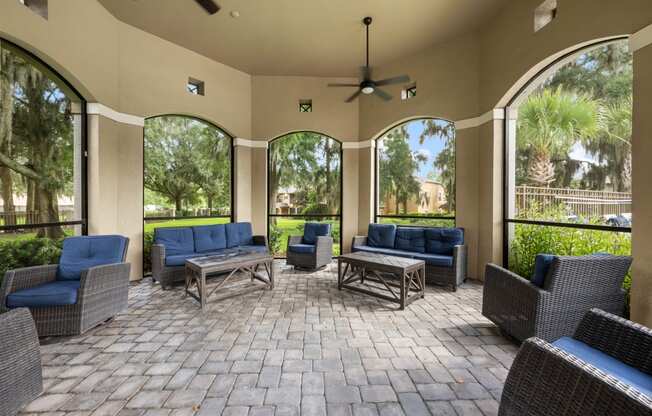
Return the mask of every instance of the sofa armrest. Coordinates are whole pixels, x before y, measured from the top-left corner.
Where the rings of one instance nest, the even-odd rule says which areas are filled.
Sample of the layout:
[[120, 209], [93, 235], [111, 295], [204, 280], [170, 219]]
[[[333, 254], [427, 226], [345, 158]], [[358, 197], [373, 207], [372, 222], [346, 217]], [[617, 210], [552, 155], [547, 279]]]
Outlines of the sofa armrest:
[[328, 253], [332, 254], [333, 240], [333, 238], [329, 236], [318, 236], [317, 239], [315, 246], [316, 244], [316, 252], [319, 253]]
[[115, 263], [92, 267], [82, 272], [80, 282], [80, 294], [82, 298], [86, 295], [96, 294], [108, 290], [114, 289], [117, 287], [127, 287], [129, 283], [129, 278], [131, 263]]
[[253, 238], [253, 245], [257, 245], [264, 246], [268, 247], [267, 237], [263, 235], [254, 235]]
[[652, 330], [644, 326], [595, 308], [587, 312], [579, 324], [573, 337], [582, 342], [648, 374], [652, 374]]
[[453, 262], [454, 268], [461, 281], [465, 280], [467, 276], [467, 263], [468, 251], [466, 245], [455, 245], [453, 252]]
[[367, 245], [367, 237], [365, 236], [354, 236], [352, 242], [352, 250], [357, 246]]
[[34, 287], [49, 282], [55, 281], [58, 265], [44, 265], [21, 268], [7, 271], [0, 287], [0, 311], [6, 310], [6, 296], [19, 290]]
[[151, 248], [151, 261], [152, 275], [155, 280], [160, 281], [159, 277], [162, 273], [165, 267], [165, 246], [158, 244], [153, 244]]
[[626, 388], [614, 378], [605, 374], [591, 365], [565, 352], [538, 338], [531, 338], [524, 341], [511, 367], [504, 386], [498, 415], [502, 416], [560, 414], [567, 412], [569, 408], [578, 409], [603, 409], [605, 414], [649, 415], [652, 401], [643, 394], [631, 388]]
[[31, 401], [42, 391], [42, 366], [39, 341], [35, 323], [28, 308], [17, 308], [4, 313], [0, 314], [0, 367], [2, 371], [0, 375], [0, 397], [2, 401], [0, 405], [0, 413], [8, 412], [12, 415], [16, 402]]
[[288, 237], [288, 246], [290, 245], [297, 244], [301, 244], [302, 242], [303, 237], [300, 235], [291, 235], [289, 236]]

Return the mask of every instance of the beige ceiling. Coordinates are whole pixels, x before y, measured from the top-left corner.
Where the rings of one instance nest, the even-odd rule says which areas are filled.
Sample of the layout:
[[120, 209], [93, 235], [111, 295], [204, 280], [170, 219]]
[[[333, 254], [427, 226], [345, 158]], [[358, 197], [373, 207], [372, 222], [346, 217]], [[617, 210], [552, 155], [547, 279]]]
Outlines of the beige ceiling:
[[[120, 20], [223, 63], [251, 74], [262, 75], [357, 76], [364, 59], [364, 27], [360, 20], [367, 15], [372, 16], [370, 61], [373, 67], [416, 52], [430, 45], [473, 30], [480, 24], [494, 15], [508, 0], [217, 0], [223, 10], [211, 16], [204, 12], [194, 0], [98, 0]], [[235, 10], [241, 14], [237, 19], [230, 16], [230, 12]]]

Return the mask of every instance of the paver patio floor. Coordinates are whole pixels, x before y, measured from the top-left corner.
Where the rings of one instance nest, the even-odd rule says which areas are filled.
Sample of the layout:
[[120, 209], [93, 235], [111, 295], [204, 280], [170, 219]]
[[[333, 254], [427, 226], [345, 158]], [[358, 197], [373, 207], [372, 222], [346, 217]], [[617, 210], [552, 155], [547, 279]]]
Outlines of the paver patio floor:
[[401, 312], [393, 305], [353, 292], [337, 290], [336, 263], [319, 272], [298, 272], [277, 260], [275, 289], [236, 297], [218, 303], [209, 301], [207, 310], [202, 313], [196, 301], [184, 296], [181, 285], [165, 292], [147, 278], [131, 287], [129, 310], [111, 322], [79, 337], [43, 340], [44, 394], [25, 408], [22, 414], [83, 415], [287, 415], [420, 415], [496, 415], [502, 385], [518, 347], [499, 335], [494, 326], [480, 315], [482, 286], [467, 282], [455, 293], [429, 285], [424, 299], [415, 302]]

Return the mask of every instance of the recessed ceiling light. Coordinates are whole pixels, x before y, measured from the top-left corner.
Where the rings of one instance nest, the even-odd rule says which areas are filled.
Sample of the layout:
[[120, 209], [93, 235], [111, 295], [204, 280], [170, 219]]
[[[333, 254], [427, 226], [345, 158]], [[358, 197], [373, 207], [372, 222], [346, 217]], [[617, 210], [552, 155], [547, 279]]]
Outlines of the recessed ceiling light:
[[230, 12], [230, 16], [234, 18], [238, 18], [240, 15], [241, 14], [237, 11], [235, 10]]

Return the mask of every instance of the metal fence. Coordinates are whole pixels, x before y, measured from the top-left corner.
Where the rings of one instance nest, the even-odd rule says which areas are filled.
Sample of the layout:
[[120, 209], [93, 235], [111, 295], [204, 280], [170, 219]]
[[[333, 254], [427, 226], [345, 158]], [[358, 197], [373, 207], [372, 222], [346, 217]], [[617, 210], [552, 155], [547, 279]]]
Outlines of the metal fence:
[[540, 209], [561, 205], [566, 207], [567, 213], [576, 215], [584, 218], [599, 217], [607, 215], [618, 215], [631, 212], [631, 193], [627, 192], [597, 191], [566, 188], [548, 188], [528, 186], [517, 186], [515, 198], [517, 212], [531, 209], [535, 205]]

